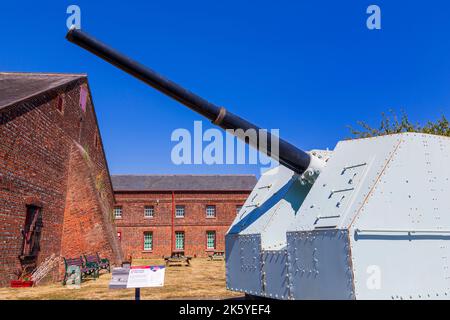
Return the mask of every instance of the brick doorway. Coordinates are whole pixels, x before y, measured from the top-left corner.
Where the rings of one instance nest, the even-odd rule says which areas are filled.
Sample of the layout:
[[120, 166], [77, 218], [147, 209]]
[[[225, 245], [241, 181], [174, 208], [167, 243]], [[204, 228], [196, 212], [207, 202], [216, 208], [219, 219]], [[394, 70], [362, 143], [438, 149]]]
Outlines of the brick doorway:
[[40, 241], [43, 224], [42, 221], [42, 211], [40, 207], [33, 205], [28, 205], [26, 208], [26, 216], [24, 226], [22, 230], [22, 243], [21, 252], [19, 257], [23, 270], [31, 271], [36, 268], [38, 256], [40, 249]]

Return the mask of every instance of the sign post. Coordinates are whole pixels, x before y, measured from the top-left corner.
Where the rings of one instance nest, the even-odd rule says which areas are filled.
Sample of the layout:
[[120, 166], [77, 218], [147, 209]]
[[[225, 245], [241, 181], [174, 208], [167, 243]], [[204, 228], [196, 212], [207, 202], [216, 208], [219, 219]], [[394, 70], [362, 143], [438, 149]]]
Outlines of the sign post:
[[135, 300], [138, 301], [140, 300], [140, 288], [135, 288]]
[[110, 289], [114, 289], [135, 288], [135, 299], [136, 301], [140, 300], [140, 288], [151, 287], [160, 287], [164, 286], [165, 270], [165, 266], [132, 266], [130, 269], [126, 268], [114, 268], [112, 274], [112, 278], [109, 285]]

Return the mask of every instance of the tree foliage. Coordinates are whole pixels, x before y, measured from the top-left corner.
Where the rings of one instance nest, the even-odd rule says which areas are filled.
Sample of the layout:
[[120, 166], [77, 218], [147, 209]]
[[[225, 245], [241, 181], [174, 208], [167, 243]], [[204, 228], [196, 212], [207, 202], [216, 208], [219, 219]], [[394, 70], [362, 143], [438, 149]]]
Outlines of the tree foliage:
[[418, 123], [412, 123], [405, 112], [401, 111], [400, 117], [391, 109], [388, 114], [382, 112], [382, 119], [379, 127], [373, 127], [363, 121], [356, 121], [360, 128], [356, 129], [349, 125], [349, 129], [354, 138], [364, 138], [385, 135], [407, 132], [415, 132], [438, 135], [445, 136], [450, 136], [450, 124], [444, 115], [435, 121], [428, 121], [426, 124], [422, 125]]

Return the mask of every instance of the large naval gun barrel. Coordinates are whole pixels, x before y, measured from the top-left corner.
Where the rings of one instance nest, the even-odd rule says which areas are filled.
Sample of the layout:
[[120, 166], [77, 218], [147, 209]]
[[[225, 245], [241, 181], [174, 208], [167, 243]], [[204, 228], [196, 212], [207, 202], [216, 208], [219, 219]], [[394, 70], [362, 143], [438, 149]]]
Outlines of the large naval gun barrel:
[[[283, 165], [299, 174], [303, 174], [309, 167], [316, 171], [320, 170], [323, 165], [322, 161], [307, 153], [297, 148], [284, 140], [274, 136], [268, 132], [260, 136], [260, 128], [221, 107], [216, 106], [199, 96], [185, 89], [179, 85], [167, 79], [156, 72], [133, 60], [93, 37], [79, 29], [71, 28], [67, 34], [66, 38], [72, 42], [112, 64], [120, 69], [137, 78], [154, 88], [169, 96], [212, 121], [215, 124], [226, 130], [233, 130], [231, 132], [260, 151], [265, 153], [281, 163]], [[256, 139], [246, 139], [235, 132], [245, 132], [250, 129], [257, 130]], [[278, 152], [272, 150], [272, 141], [278, 141]]]

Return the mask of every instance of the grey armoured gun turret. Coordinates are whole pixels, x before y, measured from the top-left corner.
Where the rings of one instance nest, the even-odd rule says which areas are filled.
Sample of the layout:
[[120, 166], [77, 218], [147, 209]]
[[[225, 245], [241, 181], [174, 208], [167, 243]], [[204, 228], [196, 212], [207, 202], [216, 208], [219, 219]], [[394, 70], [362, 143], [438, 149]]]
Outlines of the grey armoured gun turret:
[[[395, 299], [450, 298], [450, 200], [450, 138], [414, 133], [405, 133], [374, 138], [340, 141], [332, 152], [304, 152], [280, 138], [278, 155], [272, 149], [270, 133], [262, 142], [260, 137], [250, 144], [278, 160], [282, 165], [263, 174], [242, 209], [237, 215], [226, 236], [226, 257], [227, 287], [231, 290], [244, 292], [251, 295], [282, 299]], [[71, 29], [66, 38], [93, 53], [206, 117], [224, 129], [253, 129], [260, 131], [258, 127], [188, 91], [79, 30]]]

